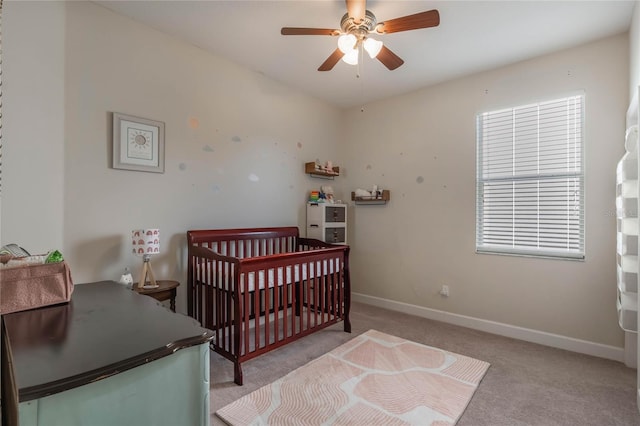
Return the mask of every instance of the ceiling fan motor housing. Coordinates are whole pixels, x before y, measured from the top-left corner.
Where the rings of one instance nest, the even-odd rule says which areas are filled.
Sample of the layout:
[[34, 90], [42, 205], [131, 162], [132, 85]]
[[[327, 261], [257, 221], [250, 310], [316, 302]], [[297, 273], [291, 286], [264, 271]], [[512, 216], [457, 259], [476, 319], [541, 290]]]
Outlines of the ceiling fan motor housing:
[[375, 27], [377, 23], [375, 15], [370, 11], [366, 9], [365, 15], [361, 22], [356, 23], [354, 18], [350, 17], [348, 13], [344, 15], [341, 21], [341, 29], [344, 34], [353, 34], [360, 40], [364, 39]]

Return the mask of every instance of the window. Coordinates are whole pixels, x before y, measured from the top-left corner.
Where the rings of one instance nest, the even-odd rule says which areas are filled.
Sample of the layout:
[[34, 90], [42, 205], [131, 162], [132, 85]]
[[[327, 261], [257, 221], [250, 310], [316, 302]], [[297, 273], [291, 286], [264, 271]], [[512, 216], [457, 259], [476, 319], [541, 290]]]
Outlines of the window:
[[477, 187], [476, 252], [495, 253], [584, 259], [584, 207], [583, 124], [584, 96], [580, 95], [556, 100], [483, 113], [477, 115]]

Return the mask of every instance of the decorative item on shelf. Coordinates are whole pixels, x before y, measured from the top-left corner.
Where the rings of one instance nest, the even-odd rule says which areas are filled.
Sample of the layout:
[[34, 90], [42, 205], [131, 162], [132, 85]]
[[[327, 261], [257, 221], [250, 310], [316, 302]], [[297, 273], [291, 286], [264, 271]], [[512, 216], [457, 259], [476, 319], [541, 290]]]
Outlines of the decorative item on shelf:
[[133, 279], [128, 267], [126, 267], [118, 282], [120, 282], [118, 283], [124, 285], [128, 288], [131, 289], [133, 285]]
[[372, 191], [368, 191], [363, 189], [358, 188], [355, 192], [351, 192], [351, 200], [358, 204], [386, 204], [390, 199], [390, 190], [384, 190], [374, 185]]
[[317, 162], [311, 162], [305, 163], [305, 173], [312, 176], [324, 178], [328, 179], [332, 179], [337, 176], [339, 176], [339, 167], [333, 165], [332, 161], [327, 161], [323, 166], [320, 162], [316, 161]]
[[373, 195], [369, 191], [359, 188], [355, 190], [355, 196], [360, 198], [364, 198], [367, 197], [369, 198]]
[[310, 192], [309, 201], [312, 202], [318, 202], [320, 197], [320, 192], [315, 190]]
[[[152, 270], [150, 261], [151, 255], [158, 254], [160, 250], [159, 239], [160, 234], [159, 229], [137, 229], [132, 231], [132, 250], [133, 254], [143, 257], [143, 266], [141, 274], [141, 278], [138, 282], [138, 288], [157, 288], [158, 286]], [[147, 285], [147, 274], [149, 277], [150, 283]]]
[[320, 192], [323, 197], [326, 201], [328, 203], [334, 203], [334, 192], [332, 187], [330, 186], [323, 185]]

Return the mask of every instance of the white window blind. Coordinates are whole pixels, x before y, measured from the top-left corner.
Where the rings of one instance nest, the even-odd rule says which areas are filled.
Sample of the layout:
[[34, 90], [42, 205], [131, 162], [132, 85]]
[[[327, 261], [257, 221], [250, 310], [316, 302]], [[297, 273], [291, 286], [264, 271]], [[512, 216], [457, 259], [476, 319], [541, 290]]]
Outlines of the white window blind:
[[478, 252], [486, 252], [571, 258], [584, 258], [584, 179], [583, 156], [583, 122], [584, 96], [580, 95], [551, 101], [495, 111], [482, 113], [477, 116], [477, 193], [476, 248]]

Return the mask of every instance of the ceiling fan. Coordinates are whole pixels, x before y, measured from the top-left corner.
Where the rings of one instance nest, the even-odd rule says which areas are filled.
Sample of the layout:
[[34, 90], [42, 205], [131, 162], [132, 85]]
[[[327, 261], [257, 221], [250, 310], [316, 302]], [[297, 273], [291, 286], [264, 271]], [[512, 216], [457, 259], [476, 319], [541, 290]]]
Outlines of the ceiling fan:
[[281, 35], [314, 35], [339, 36], [338, 47], [319, 67], [317, 71], [330, 71], [340, 59], [351, 65], [356, 65], [358, 61], [359, 49], [363, 48], [371, 58], [376, 58], [390, 70], [395, 70], [405, 62], [379, 41], [372, 38], [368, 35], [373, 34], [380, 35], [411, 30], [438, 26], [440, 21], [439, 12], [435, 9], [378, 23], [374, 14], [366, 8], [366, 0], [346, 0], [347, 13], [342, 17], [340, 29], [285, 27], [281, 29]]

